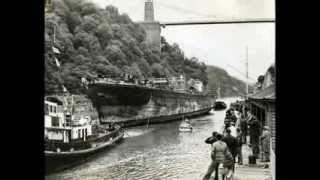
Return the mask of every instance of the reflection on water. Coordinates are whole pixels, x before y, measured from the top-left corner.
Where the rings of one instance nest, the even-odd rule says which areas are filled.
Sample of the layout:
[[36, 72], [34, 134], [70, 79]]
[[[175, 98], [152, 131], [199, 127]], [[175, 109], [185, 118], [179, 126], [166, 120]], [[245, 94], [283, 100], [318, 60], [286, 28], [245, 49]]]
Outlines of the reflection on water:
[[[75, 167], [46, 177], [47, 180], [76, 180], [80, 179], [87, 180], [124, 180], [168, 179], [176, 179], [193, 180], [200, 179], [205, 173], [210, 162], [210, 146], [203, 141], [214, 131], [221, 131], [225, 114], [225, 111], [213, 111], [210, 115], [204, 116], [190, 120], [194, 130], [193, 132], [178, 132], [180, 121], [164, 124], [150, 125], [149, 128], [145, 126], [131, 128], [127, 129], [124, 141], [108, 151], [103, 152], [93, 159], [85, 163]], [[229, 104], [232, 98], [225, 101]]]

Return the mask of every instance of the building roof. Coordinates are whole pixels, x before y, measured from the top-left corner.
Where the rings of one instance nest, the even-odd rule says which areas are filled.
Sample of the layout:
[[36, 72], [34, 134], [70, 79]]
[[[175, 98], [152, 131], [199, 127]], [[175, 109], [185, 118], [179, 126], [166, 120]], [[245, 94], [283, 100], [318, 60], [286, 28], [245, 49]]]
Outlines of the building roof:
[[256, 100], [267, 100], [271, 101], [275, 100], [275, 84], [273, 84], [266, 88], [250, 96], [249, 95], [249, 99]]

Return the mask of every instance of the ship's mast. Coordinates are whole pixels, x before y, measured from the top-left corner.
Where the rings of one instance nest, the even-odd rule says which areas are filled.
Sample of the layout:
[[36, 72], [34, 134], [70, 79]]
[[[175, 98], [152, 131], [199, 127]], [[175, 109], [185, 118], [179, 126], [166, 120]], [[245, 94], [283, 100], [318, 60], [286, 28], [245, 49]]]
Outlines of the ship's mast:
[[246, 46], [246, 98], [248, 98], [249, 91], [248, 78], [249, 80], [248, 71], [248, 46]]
[[221, 92], [220, 82], [218, 82], [217, 95], [219, 100], [221, 98], [221, 94], [220, 90]]

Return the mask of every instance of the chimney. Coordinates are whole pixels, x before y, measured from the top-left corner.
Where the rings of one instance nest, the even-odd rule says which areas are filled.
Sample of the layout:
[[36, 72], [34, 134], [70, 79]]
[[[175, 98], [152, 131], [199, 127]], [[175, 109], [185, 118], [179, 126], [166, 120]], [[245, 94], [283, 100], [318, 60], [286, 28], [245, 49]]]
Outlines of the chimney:
[[151, 0], [146, 0], [145, 3], [145, 12], [144, 21], [151, 22], [149, 21], [154, 21], [154, 14], [153, 1]]

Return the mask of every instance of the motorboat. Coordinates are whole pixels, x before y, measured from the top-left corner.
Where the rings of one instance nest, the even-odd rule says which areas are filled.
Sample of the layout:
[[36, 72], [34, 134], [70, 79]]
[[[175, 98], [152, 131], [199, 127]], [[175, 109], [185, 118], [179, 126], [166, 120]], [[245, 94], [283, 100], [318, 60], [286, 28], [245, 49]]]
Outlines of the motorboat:
[[193, 128], [190, 123], [189, 120], [186, 120], [182, 122], [179, 127], [179, 131], [182, 132], [190, 132], [194, 129]]

